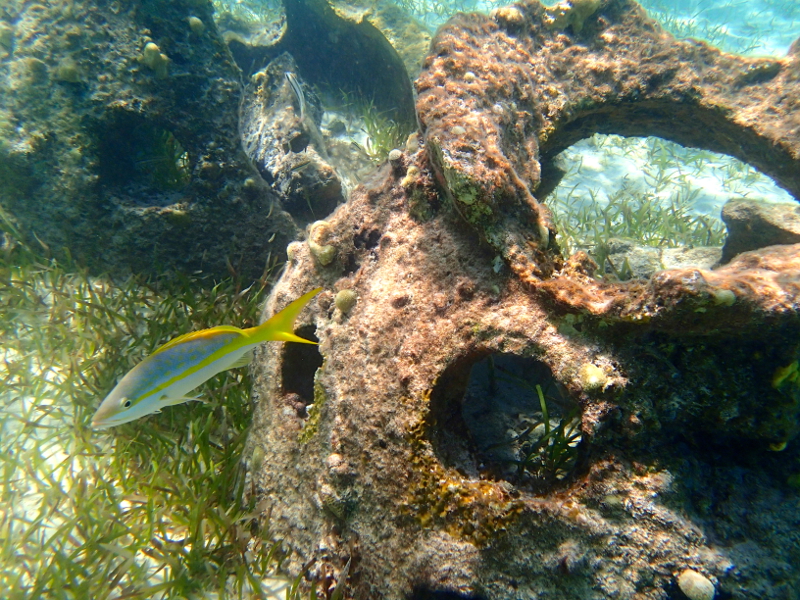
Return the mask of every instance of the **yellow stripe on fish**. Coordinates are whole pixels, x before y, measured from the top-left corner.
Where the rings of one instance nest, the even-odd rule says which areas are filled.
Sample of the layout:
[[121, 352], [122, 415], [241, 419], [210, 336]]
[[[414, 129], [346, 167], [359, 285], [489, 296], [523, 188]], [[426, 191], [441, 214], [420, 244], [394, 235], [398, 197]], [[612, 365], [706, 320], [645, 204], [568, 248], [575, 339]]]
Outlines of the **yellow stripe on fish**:
[[182, 335], [167, 342], [128, 372], [102, 402], [92, 420], [92, 426], [97, 429], [119, 425], [158, 412], [164, 407], [196, 399], [186, 394], [220, 372], [249, 364], [255, 347], [266, 341], [284, 341], [315, 344], [292, 333], [294, 321], [309, 301], [322, 290], [317, 288], [295, 300], [264, 323], [253, 328], [241, 329], [231, 326], [220, 326]]

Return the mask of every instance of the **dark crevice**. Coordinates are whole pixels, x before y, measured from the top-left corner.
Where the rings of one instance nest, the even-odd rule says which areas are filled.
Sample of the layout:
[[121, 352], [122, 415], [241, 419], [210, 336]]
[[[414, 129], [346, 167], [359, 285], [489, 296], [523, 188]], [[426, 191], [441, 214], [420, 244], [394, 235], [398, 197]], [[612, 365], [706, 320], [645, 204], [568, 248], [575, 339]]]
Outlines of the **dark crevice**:
[[345, 256], [344, 264], [343, 277], [349, 276], [356, 272], [360, 267], [360, 265], [356, 252], [351, 252]]
[[511, 354], [484, 353], [462, 358], [449, 367], [438, 380], [431, 396], [431, 410], [428, 432], [435, 451], [442, 463], [470, 477], [485, 476], [504, 480], [537, 492], [547, 490], [570, 475], [578, 461], [580, 440], [580, 412], [578, 406], [555, 380], [549, 367], [538, 359]]
[[477, 594], [467, 594], [454, 591], [444, 590], [433, 590], [423, 587], [416, 587], [407, 600], [488, 600], [485, 596]]
[[[314, 402], [314, 378], [316, 371], [323, 365], [323, 358], [316, 345], [297, 343], [285, 343], [282, 353], [281, 388], [285, 396], [296, 395], [307, 406]], [[306, 339], [318, 342], [313, 325], [307, 325], [298, 329], [295, 334]]]
[[158, 123], [132, 113], [119, 111], [108, 121], [97, 126], [98, 167], [99, 182], [101, 186], [138, 192], [164, 193], [179, 191], [190, 183], [191, 169], [189, 155], [173, 132]]
[[378, 246], [382, 233], [377, 229], [363, 229], [355, 234], [353, 241], [355, 247], [359, 249], [372, 249]]
[[[377, 229], [361, 229], [354, 234], [353, 239], [353, 245], [356, 250], [373, 250], [378, 247], [383, 234]], [[345, 258], [344, 275], [347, 276], [353, 274], [360, 268], [361, 264], [360, 257], [362, 257], [367, 253], [359, 252], [352, 252]], [[374, 252], [369, 254], [376, 254]]]

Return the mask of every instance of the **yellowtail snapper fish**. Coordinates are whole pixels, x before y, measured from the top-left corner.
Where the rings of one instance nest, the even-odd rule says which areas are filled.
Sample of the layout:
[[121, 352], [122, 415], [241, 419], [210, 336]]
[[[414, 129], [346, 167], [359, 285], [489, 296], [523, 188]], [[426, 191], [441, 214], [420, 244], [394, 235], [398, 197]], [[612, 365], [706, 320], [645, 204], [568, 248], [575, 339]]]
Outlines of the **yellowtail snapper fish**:
[[221, 326], [189, 333], [175, 338], [163, 345], [128, 372], [101, 403], [92, 420], [92, 427], [99, 429], [120, 425], [160, 411], [164, 407], [198, 399], [187, 396], [189, 392], [220, 372], [249, 364], [255, 347], [266, 341], [283, 341], [315, 344], [292, 333], [295, 319], [309, 301], [322, 290], [317, 288], [300, 297], [261, 325], [243, 330], [232, 326]]

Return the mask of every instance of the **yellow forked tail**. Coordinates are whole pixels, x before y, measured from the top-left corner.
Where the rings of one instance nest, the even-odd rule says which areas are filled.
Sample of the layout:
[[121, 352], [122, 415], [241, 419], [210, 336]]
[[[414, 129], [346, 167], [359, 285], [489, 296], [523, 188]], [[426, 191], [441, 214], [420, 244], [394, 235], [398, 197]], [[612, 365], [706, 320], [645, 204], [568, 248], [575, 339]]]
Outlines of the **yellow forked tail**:
[[285, 308], [274, 315], [264, 323], [258, 326], [244, 330], [243, 333], [249, 338], [248, 343], [258, 343], [268, 341], [287, 341], [311, 344], [317, 343], [297, 336], [293, 332], [294, 322], [299, 314], [310, 300], [320, 292], [323, 288], [316, 288], [292, 302]]

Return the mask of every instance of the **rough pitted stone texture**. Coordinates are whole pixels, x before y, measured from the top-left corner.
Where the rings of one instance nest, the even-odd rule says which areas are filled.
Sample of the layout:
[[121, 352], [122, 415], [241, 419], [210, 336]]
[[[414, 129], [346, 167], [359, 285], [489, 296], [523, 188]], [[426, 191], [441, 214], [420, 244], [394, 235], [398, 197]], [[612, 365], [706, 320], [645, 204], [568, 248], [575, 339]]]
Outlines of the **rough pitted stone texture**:
[[693, 247], [659, 248], [638, 244], [630, 240], [611, 238], [606, 244], [605, 251], [607, 255], [602, 271], [611, 278], [622, 279], [648, 279], [657, 272], [665, 269], [694, 268], [710, 269], [719, 263], [722, 249], [718, 247]]
[[[331, 583], [351, 559], [347, 595], [358, 600], [423, 598], [438, 590], [494, 600], [537, 598], [664, 600], [675, 597], [678, 577], [688, 568], [708, 578], [722, 597], [781, 600], [800, 585], [799, 496], [788, 483], [798, 481], [800, 388], [800, 245], [775, 246], [741, 254], [718, 270], [687, 266], [659, 272], [648, 279], [619, 284], [592, 278], [598, 266], [583, 252], [563, 258], [551, 243], [554, 227], [532, 194], [540, 177], [539, 162], [590, 131], [663, 135], [689, 144], [707, 124], [701, 145], [749, 159], [797, 190], [797, 105], [778, 95], [796, 85], [796, 56], [774, 61], [739, 59], [694, 42], [675, 42], [629, 1], [589, 2], [598, 10], [560, 19], [567, 32], [547, 29], [550, 14], [537, 2], [499, 9], [494, 20], [477, 15], [459, 16], [439, 33], [417, 86], [426, 145], [396, 165], [383, 167], [315, 230], [335, 252], [323, 265], [307, 241], [289, 246], [290, 263], [266, 305], [265, 318], [315, 286], [325, 289], [297, 321], [299, 333], [318, 336], [320, 347], [269, 345], [256, 358], [255, 416], [248, 447], [250, 488], [270, 518], [270, 531], [289, 546], [288, 570]], [[580, 442], [566, 454], [573, 462], [560, 474], [507, 463], [541, 403], [562, 420], [578, 407]], [[522, 375], [506, 366], [528, 370], [512, 402], [502, 402], [498, 393]], [[333, 300], [344, 289], [358, 299], [346, 313]], [[768, 117], [759, 112], [770, 103], [777, 111]]]
[[[10, 53], [0, 64], [0, 203], [35, 247], [39, 238], [58, 256], [68, 253], [100, 271], [161, 273], [172, 270], [227, 276], [231, 266], [245, 276], [260, 277], [269, 253], [279, 257], [297, 230], [275, 196], [257, 176], [241, 150], [236, 128], [241, 89], [239, 72], [214, 26], [211, 2], [200, 0], [113, 2], [98, 0], [33, 4], [13, 0], [5, 5], [3, 14], [13, 23], [14, 39]], [[166, 71], [157, 71], [144, 62], [144, 49], [153, 42], [167, 59]], [[174, 180], [177, 150], [176, 140], [186, 153], [185, 181]], [[200, 18], [206, 27], [199, 34], [190, 28], [188, 17]]]
[[688, 267], [693, 266], [705, 269], [710, 269], [715, 266], [720, 262], [722, 249], [718, 247], [697, 247], [689, 248], [679, 247], [661, 249], [661, 264], [663, 269], [671, 269]]
[[475, 14], [457, 16], [439, 31], [432, 42], [432, 50], [417, 81], [419, 117], [440, 184], [460, 212], [507, 261], [516, 272], [535, 280], [549, 275], [554, 267], [545, 254], [554, 232], [548, 213], [533, 197], [539, 185], [552, 190], [553, 181], [542, 182], [542, 172], [556, 173], [548, 161], [573, 143], [596, 132], [638, 136], [655, 135], [683, 144], [729, 154], [756, 166], [793, 194], [800, 195], [800, 55], [797, 42], [785, 58], [741, 58], [693, 40], [677, 41], [630, 0], [604, 0], [577, 28], [574, 19], [555, 19], [567, 29], [554, 26], [552, 15], [538, 2], [523, 2], [495, 12], [493, 18]]
[[[272, 60], [263, 70], [254, 74], [245, 88], [241, 107], [239, 128], [244, 149], [263, 177], [279, 193], [285, 209], [301, 222], [314, 220], [315, 215], [325, 216], [333, 211], [337, 204], [345, 199], [342, 184], [330, 161], [326, 144], [319, 129], [322, 113], [318, 98], [300, 78], [296, 64], [287, 52]], [[286, 73], [294, 74], [303, 94], [304, 106], [302, 110], [286, 77]]]
[[613, 276], [620, 277], [624, 279], [634, 278], [639, 279], [647, 279], [655, 272], [661, 269], [660, 252], [658, 248], [636, 244], [628, 240], [610, 239], [607, 244], [608, 252], [608, 257], [603, 271]]
[[727, 202], [722, 208], [722, 218], [726, 225], [728, 233], [723, 250], [722, 263], [730, 261], [733, 257], [743, 252], [773, 245], [800, 243], [800, 204], [775, 204], [745, 199], [735, 199]]
[[[406, 598], [413, 590], [447, 590], [501, 600], [546, 593], [554, 597], [666, 600], [683, 568], [692, 568], [719, 580], [719, 588], [740, 598], [780, 598], [780, 585], [752, 564], [797, 564], [800, 552], [791, 532], [797, 524], [798, 495], [779, 492], [798, 455], [795, 447], [778, 454], [766, 450], [796, 436], [799, 389], [793, 383], [777, 389], [771, 385], [776, 370], [798, 359], [800, 247], [785, 246], [744, 254], [719, 271], [688, 269], [662, 272], [646, 285], [608, 287], [623, 314], [629, 302], [640, 315], [644, 303], [656, 318], [624, 324], [555, 310], [508, 269], [494, 270], [494, 256], [446, 205], [423, 222], [410, 215], [411, 200], [388, 164], [329, 218], [326, 243], [337, 247], [336, 260], [324, 267], [315, 260], [307, 243], [292, 244], [288, 268], [272, 294], [265, 317], [316, 285], [325, 289], [297, 321], [298, 332], [317, 335], [320, 348], [270, 345], [257, 357], [254, 424], [249, 443], [252, 486], [270, 517], [270, 531], [293, 549], [287, 566], [294, 574], [307, 563], [311, 579], [338, 572], [351, 557], [349, 596], [360, 599]], [[533, 486], [490, 466], [474, 426], [467, 381], [472, 366], [490, 354], [516, 356], [553, 375], [553, 385], [581, 409], [580, 465], [565, 482]], [[590, 277], [579, 275], [580, 255], [567, 263], [574, 269], [550, 280], [569, 305], [573, 295], [584, 297]], [[357, 304], [344, 314], [333, 299], [345, 288], [357, 294]], [[601, 384], [585, 384], [581, 374], [587, 364], [596, 366]], [[424, 166], [418, 178], [429, 182], [432, 175]], [[797, 572], [782, 578], [800, 584]], [[485, 421], [509, 415], [483, 414]], [[753, 529], [756, 519], [770, 525]], [[740, 520], [744, 509], [753, 521]]]

